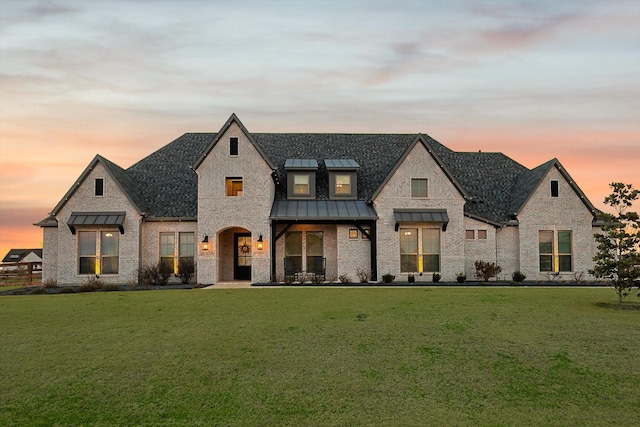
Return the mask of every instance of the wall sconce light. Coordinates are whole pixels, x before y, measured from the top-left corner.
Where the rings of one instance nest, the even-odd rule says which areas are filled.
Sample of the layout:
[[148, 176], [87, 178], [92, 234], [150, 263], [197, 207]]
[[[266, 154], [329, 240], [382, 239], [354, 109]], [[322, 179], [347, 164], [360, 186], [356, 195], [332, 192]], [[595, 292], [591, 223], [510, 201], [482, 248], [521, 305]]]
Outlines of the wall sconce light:
[[201, 247], [203, 251], [208, 251], [209, 249], [209, 242], [208, 235], [205, 235], [203, 241], [202, 239], [202, 243]]
[[258, 239], [257, 240], [257, 250], [261, 250], [260, 251], [264, 249], [263, 237], [262, 234], [260, 234]]

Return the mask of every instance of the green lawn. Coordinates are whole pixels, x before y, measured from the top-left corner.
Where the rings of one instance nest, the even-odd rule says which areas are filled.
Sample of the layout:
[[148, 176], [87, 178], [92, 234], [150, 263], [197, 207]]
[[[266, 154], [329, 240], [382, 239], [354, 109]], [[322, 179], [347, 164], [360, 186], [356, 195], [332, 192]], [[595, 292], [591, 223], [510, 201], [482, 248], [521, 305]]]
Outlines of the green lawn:
[[616, 300], [610, 289], [457, 288], [340, 289], [271, 289], [199, 290], [126, 292], [0, 297], [0, 418], [2, 425], [243, 425], [247, 426], [356, 425], [508, 425], [521, 426], [640, 425], [640, 369], [640, 311], [599, 308], [594, 302]]

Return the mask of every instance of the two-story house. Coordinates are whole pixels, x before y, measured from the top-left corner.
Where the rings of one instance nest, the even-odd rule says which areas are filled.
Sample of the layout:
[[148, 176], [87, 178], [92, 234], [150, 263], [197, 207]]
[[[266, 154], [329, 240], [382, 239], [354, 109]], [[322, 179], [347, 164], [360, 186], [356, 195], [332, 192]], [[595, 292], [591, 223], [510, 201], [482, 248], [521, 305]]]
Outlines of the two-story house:
[[261, 282], [304, 275], [331, 280], [346, 276], [356, 281], [358, 271], [369, 273], [373, 281], [390, 272], [402, 280], [412, 273], [420, 280], [431, 281], [431, 273], [440, 273], [444, 280], [454, 280], [459, 272], [473, 278], [475, 260], [495, 262], [503, 268], [503, 279], [518, 269], [535, 281], [557, 276], [568, 280], [592, 267], [597, 211], [556, 158], [531, 170], [500, 153], [454, 152], [425, 134], [298, 134], [250, 133], [234, 114], [217, 133], [187, 133], [125, 170], [98, 154], [46, 219], [37, 224], [44, 231], [43, 280], [53, 279], [62, 284], [82, 283], [88, 276], [99, 275], [105, 282], [124, 283], [136, 281], [136, 271], [143, 266], [165, 261], [177, 272], [179, 258], [193, 258], [197, 267], [197, 282], [204, 284], [243, 280]]

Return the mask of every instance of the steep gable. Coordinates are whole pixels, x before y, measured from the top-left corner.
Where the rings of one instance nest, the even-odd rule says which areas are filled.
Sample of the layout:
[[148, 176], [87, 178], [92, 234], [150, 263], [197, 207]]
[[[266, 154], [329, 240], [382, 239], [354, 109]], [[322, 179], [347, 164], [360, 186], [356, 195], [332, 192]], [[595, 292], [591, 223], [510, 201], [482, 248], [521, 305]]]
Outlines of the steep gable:
[[514, 193], [512, 209], [515, 215], [519, 214], [523, 210], [527, 203], [534, 193], [541, 185], [545, 185], [545, 178], [553, 168], [557, 169], [560, 174], [566, 181], [575, 194], [579, 197], [582, 202], [589, 211], [595, 217], [598, 211], [589, 200], [559, 161], [555, 158], [535, 168], [522, 174], [518, 181], [517, 189]]
[[137, 211], [141, 214], [144, 212], [144, 201], [139, 196], [135, 185], [126, 172], [126, 171], [114, 163], [99, 155], [96, 155], [74, 184], [52, 211], [52, 215], [56, 215], [76, 192], [82, 183], [83, 183], [98, 164], [102, 165], [107, 173], [111, 177], [118, 187]]

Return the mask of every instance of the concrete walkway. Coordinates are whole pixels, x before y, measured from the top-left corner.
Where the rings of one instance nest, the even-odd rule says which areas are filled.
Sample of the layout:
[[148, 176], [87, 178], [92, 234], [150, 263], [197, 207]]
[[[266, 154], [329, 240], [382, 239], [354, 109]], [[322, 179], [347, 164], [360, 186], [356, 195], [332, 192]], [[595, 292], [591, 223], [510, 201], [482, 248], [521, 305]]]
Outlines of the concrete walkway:
[[232, 289], [251, 288], [251, 281], [230, 281], [228, 282], [219, 282], [213, 285], [207, 286], [202, 289]]

